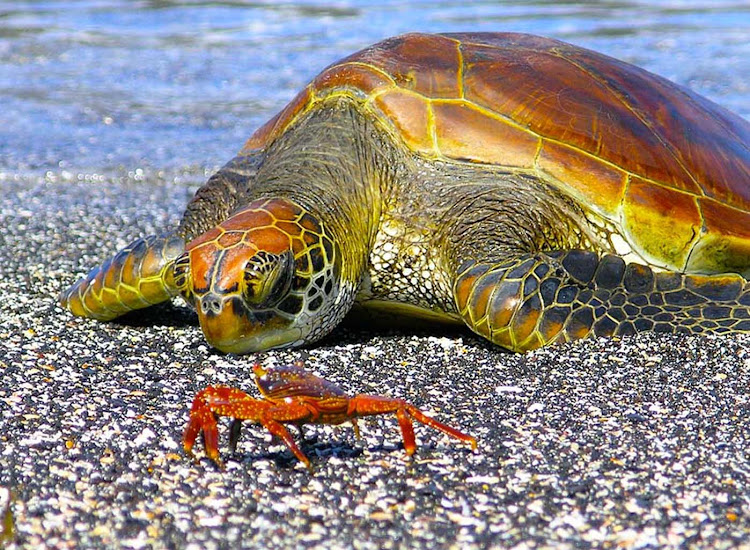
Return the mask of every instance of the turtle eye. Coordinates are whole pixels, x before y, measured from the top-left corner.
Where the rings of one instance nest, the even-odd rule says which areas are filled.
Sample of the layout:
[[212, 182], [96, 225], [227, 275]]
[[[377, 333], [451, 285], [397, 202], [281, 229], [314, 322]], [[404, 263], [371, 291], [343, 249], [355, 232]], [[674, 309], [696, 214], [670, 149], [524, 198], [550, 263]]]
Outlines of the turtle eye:
[[245, 301], [255, 308], [268, 308], [279, 302], [288, 292], [292, 282], [294, 271], [294, 259], [291, 250], [287, 250], [278, 255], [264, 251], [259, 251], [248, 261], [244, 269], [242, 291]]
[[172, 267], [174, 284], [179, 291], [184, 294], [188, 289], [190, 277], [190, 260], [189, 255], [186, 251], [178, 257], [174, 262]]

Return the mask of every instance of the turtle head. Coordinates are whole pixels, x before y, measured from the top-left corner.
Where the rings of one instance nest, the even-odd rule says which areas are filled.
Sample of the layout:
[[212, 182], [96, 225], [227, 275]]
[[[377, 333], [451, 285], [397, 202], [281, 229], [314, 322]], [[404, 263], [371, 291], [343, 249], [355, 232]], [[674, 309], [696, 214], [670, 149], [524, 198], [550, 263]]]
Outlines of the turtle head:
[[188, 244], [185, 253], [174, 263], [174, 280], [182, 295], [197, 311], [201, 327], [209, 343], [223, 352], [246, 353], [273, 348], [297, 346], [318, 339], [330, 330], [338, 317], [328, 315], [338, 302], [339, 286], [339, 272], [335, 246], [317, 219], [299, 206], [286, 199], [257, 200]]

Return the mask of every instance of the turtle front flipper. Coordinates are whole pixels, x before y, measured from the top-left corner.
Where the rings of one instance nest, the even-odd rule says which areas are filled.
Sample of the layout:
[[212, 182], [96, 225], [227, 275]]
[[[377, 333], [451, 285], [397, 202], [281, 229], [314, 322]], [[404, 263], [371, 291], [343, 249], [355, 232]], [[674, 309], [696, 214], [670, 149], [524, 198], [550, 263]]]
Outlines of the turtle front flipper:
[[491, 263], [466, 262], [459, 268], [453, 287], [457, 308], [464, 320], [474, 332], [512, 351], [528, 351], [551, 343], [564, 342], [594, 336], [624, 335], [651, 330], [664, 332], [709, 333], [750, 332], [750, 283], [738, 275], [691, 275], [672, 272], [654, 272], [649, 267], [633, 263], [627, 264], [618, 256], [579, 250], [560, 252], [523, 254], [505, 262]]
[[61, 293], [59, 300], [62, 307], [69, 309], [74, 315], [102, 320], [110, 320], [133, 310], [147, 307], [167, 300], [180, 292], [174, 280], [173, 266], [175, 261], [185, 250], [185, 240], [173, 234], [162, 236], [149, 236], [135, 240], [101, 265], [93, 269], [83, 278]]

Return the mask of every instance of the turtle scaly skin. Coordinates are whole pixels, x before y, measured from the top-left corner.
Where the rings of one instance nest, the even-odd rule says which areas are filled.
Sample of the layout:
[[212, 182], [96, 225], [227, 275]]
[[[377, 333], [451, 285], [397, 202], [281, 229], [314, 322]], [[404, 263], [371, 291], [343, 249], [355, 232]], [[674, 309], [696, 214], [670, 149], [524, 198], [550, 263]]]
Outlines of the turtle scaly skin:
[[174, 233], [136, 241], [62, 294], [60, 303], [77, 315], [106, 319], [181, 294], [196, 310], [207, 340], [220, 350], [239, 353], [311, 343], [328, 333], [355, 304], [391, 314], [466, 323], [474, 332], [508, 349], [520, 351], [592, 336], [624, 335], [645, 330], [693, 333], [750, 333], [750, 124], [700, 96], [651, 73], [603, 55], [554, 40], [519, 34], [466, 33], [441, 35], [410, 34], [383, 41], [328, 67], [250, 138], [241, 151], [197, 192]]
[[150, 236], [136, 239], [100, 266], [93, 268], [83, 280], [63, 293], [60, 298], [62, 305], [76, 315], [101, 320], [111, 320], [135, 309], [146, 307], [166, 301], [178, 294], [173, 278], [173, 262], [184, 252], [184, 241], [174, 234], [163, 237]]
[[707, 276], [654, 272], [648, 267], [638, 264], [626, 264], [620, 257], [609, 254], [599, 257], [595, 252], [574, 250], [522, 256], [512, 261], [496, 264], [467, 262], [456, 278], [455, 293], [459, 310], [466, 321], [477, 333], [506, 348], [521, 351], [533, 349], [552, 342], [564, 342], [592, 336], [628, 335], [639, 331], [724, 332], [748, 330], [749, 326], [747, 315], [750, 299], [747, 282], [739, 275]]

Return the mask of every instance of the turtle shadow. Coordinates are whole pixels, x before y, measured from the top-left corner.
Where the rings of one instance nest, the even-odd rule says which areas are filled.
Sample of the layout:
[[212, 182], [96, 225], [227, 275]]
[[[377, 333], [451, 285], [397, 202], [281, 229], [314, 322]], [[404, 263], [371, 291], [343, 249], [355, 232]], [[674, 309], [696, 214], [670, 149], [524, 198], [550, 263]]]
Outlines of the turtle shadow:
[[473, 338], [472, 333], [465, 325], [426, 321], [407, 317], [398, 318], [392, 317], [364, 316], [356, 311], [346, 316], [340, 324], [328, 335], [313, 345], [313, 347], [329, 347], [337, 345], [356, 344], [364, 344], [375, 338], [380, 338], [385, 340], [402, 338], [414, 336], [421, 337]]
[[166, 302], [155, 305], [142, 309], [131, 311], [117, 318], [115, 322], [120, 325], [136, 328], [144, 328], [152, 326], [166, 326], [176, 328], [180, 328], [195, 327], [199, 325], [197, 314], [192, 310], [186, 307], [176, 305], [170, 302]]
[[309, 346], [310, 349], [332, 347], [352, 344], [357, 345], [368, 344], [375, 338], [398, 341], [409, 337], [462, 339], [464, 344], [480, 349], [493, 352], [513, 355], [514, 353], [474, 333], [466, 326], [462, 324], [435, 323], [410, 319], [403, 319], [397, 324], [391, 324], [378, 321], [368, 323], [354, 317], [347, 316], [332, 332], [322, 339]]
[[[414, 336], [426, 338], [431, 337], [456, 339], [460, 338], [474, 346], [496, 351], [507, 351], [472, 333], [464, 324], [427, 321], [408, 317], [362, 315], [360, 310], [353, 310], [341, 323], [322, 339], [305, 347], [312, 349], [352, 344], [366, 344], [376, 338], [387, 340], [396, 340]], [[164, 326], [176, 328], [199, 327], [198, 315], [190, 308], [169, 302], [165, 302], [142, 309], [129, 312], [116, 319], [113, 323], [132, 328], [147, 328], [153, 326]]]

